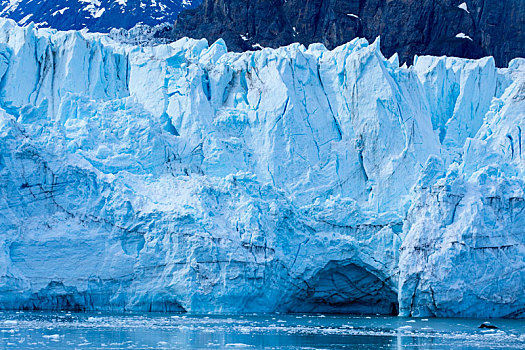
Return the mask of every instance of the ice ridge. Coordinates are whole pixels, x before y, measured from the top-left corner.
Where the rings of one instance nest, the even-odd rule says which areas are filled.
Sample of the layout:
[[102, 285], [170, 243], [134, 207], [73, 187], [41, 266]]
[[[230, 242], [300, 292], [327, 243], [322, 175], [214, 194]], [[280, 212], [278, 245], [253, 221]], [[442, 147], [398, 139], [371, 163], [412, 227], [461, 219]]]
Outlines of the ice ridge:
[[120, 44], [101, 34], [20, 27], [10, 20], [0, 18], [0, 309], [124, 310], [210, 312], [329, 312], [423, 316], [521, 317], [525, 309], [525, 222], [523, 140], [525, 104], [525, 59], [514, 59], [506, 69], [497, 69], [492, 58], [473, 60], [445, 57], [417, 56], [413, 66], [400, 65], [397, 55], [387, 60], [380, 52], [378, 40], [371, 44], [359, 38], [330, 51], [319, 44], [238, 53], [229, 52], [221, 39], [209, 46], [206, 40], [182, 39], [166, 45], [143, 47]]

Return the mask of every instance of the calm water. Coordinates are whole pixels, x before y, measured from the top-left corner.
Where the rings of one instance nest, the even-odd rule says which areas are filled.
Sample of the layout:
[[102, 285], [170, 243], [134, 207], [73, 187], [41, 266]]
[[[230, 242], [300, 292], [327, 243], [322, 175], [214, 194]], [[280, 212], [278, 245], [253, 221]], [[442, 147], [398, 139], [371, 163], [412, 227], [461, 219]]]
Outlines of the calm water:
[[525, 348], [525, 321], [509, 320], [491, 320], [491, 324], [498, 326], [498, 330], [485, 330], [477, 328], [484, 320], [460, 319], [411, 319], [391, 317], [360, 317], [309, 315], [205, 316], [149, 314], [61, 313], [5, 312], [0, 314], [0, 348], [5, 349], [17, 348], [28, 349], [151, 349], [297, 349], [476, 349]]

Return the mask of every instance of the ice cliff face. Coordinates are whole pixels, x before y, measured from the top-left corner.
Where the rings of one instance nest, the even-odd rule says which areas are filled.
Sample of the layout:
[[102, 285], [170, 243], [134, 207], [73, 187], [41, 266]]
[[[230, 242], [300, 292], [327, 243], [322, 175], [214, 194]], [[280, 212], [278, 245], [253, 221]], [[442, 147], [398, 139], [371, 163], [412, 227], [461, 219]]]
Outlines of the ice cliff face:
[[10, 20], [0, 20], [0, 308], [31, 309], [87, 309], [216, 312], [343, 312], [451, 316], [522, 316], [525, 309], [525, 238], [523, 136], [525, 104], [525, 60], [515, 59], [507, 69], [496, 69], [492, 58], [474, 61], [454, 58], [418, 57], [413, 67], [400, 67], [396, 55], [387, 61], [379, 52], [379, 40], [371, 45], [361, 38], [329, 51], [321, 45], [287, 47], [242, 53], [228, 53], [224, 43], [182, 39], [172, 44], [143, 48], [118, 44], [101, 35], [19, 28]]

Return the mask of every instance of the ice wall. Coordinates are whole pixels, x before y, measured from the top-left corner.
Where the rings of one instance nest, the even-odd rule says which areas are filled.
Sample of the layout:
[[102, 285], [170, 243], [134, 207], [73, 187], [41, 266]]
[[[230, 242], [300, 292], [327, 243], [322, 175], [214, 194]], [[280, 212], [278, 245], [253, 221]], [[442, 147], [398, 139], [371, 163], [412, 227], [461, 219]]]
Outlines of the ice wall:
[[492, 58], [475, 61], [451, 58], [418, 57], [413, 67], [400, 67], [396, 55], [387, 61], [380, 53], [379, 44], [357, 39], [330, 52], [320, 45], [286, 47], [243, 53], [229, 53], [221, 39], [209, 47], [205, 40], [182, 39], [171, 44], [145, 48], [119, 44], [102, 35], [17, 27], [12, 21], [0, 19], [0, 308], [28, 309], [133, 310], [205, 312], [335, 312], [454, 316], [521, 316], [525, 308], [524, 241], [522, 134], [525, 106], [525, 61], [515, 59], [507, 69], [496, 69]]

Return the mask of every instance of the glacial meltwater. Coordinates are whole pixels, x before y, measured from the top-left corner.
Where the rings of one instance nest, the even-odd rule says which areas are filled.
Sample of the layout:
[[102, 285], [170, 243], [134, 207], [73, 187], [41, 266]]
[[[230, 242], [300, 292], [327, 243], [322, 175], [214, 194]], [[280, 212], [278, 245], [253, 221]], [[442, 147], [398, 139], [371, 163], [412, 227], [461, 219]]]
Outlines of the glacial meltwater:
[[170, 314], [128, 314], [48, 312], [0, 312], [0, 348], [47, 349], [225, 349], [233, 348], [268, 349], [484, 349], [525, 348], [525, 320], [491, 320], [488, 324], [497, 328], [478, 328], [487, 320], [465, 319], [413, 319], [381, 316], [365, 317], [323, 315], [238, 315], [226, 316]]

